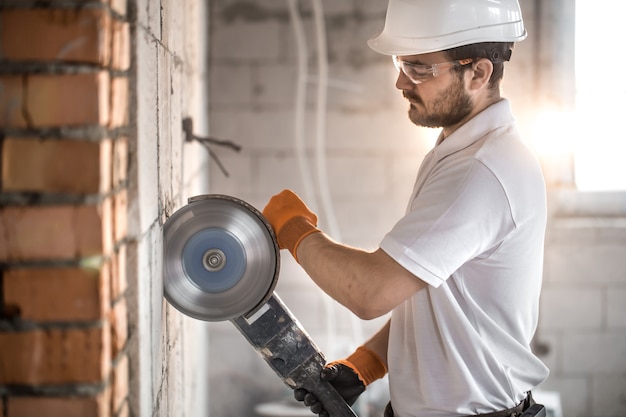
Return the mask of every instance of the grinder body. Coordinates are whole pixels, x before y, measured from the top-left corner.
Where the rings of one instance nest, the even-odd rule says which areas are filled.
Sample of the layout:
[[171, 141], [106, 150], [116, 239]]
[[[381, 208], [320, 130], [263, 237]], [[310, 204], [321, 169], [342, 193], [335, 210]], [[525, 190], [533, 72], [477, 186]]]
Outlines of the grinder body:
[[280, 265], [279, 250], [272, 227], [256, 209], [243, 201], [230, 196], [210, 194], [191, 198], [188, 205], [175, 212], [166, 222], [163, 229], [164, 259], [164, 297], [177, 309], [188, 316], [207, 321], [221, 321], [230, 320], [285, 384], [291, 388], [304, 388], [317, 397], [331, 417], [355, 417], [356, 415], [331, 384], [320, 379], [320, 373], [326, 361], [322, 353], [297, 320], [274, 292]]
[[256, 313], [248, 317], [239, 317], [232, 320], [233, 323], [287, 386], [293, 389], [298, 388], [303, 388], [314, 394], [323, 405], [331, 417], [352, 417], [357, 416], [331, 384], [320, 379], [320, 373], [326, 361], [321, 352], [299, 323], [275, 293]]

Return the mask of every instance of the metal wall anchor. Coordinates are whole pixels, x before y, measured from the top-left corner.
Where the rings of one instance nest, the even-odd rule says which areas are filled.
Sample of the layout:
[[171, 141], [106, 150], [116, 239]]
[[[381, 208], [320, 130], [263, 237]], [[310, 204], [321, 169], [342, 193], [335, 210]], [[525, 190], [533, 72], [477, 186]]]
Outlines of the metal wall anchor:
[[206, 148], [210, 156], [216, 163], [222, 172], [228, 178], [229, 174], [215, 153], [210, 146], [213, 145], [229, 148], [237, 152], [241, 151], [242, 147], [234, 142], [226, 140], [222, 140], [210, 137], [199, 137], [193, 133], [193, 121], [190, 117], [182, 119], [182, 128], [185, 134], [185, 141], [190, 142], [196, 140]]

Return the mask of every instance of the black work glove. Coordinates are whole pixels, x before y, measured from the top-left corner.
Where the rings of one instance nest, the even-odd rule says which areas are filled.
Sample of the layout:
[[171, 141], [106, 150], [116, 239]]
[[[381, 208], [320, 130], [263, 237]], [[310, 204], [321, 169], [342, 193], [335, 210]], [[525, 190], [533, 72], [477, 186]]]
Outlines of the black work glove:
[[[365, 390], [365, 386], [355, 371], [350, 367], [341, 363], [336, 363], [323, 368], [320, 374], [320, 380], [329, 382], [346, 402], [350, 406], [354, 404], [357, 399]], [[324, 409], [322, 404], [315, 395], [303, 388], [298, 388], [293, 391], [295, 399], [304, 403], [304, 405], [309, 407], [312, 413], [317, 414], [321, 417], [329, 417], [328, 412]]]
[[[345, 359], [332, 362], [328, 364], [321, 370], [320, 380], [329, 382], [346, 402], [349, 406], [353, 405], [356, 400], [365, 390], [367, 385], [378, 379], [383, 377], [387, 372], [386, 365], [376, 353], [365, 346], [360, 346], [349, 356]], [[294, 397], [299, 401], [303, 401], [305, 405], [310, 407], [311, 411], [321, 417], [328, 417], [328, 413], [323, 407], [315, 395], [302, 388], [294, 389]]]

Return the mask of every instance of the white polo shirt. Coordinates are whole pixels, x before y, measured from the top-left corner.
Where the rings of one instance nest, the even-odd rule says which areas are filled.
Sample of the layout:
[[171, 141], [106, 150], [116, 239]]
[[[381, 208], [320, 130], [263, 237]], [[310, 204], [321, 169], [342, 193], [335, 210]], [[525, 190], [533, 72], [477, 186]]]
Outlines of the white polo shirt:
[[388, 355], [391, 398], [396, 417], [453, 417], [498, 411], [518, 405], [525, 395], [547, 377], [549, 370], [531, 351], [529, 345], [537, 325], [539, 296], [542, 278], [543, 248], [546, 219], [545, 183], [537, 160], [521, 140], [508, 101], [503, 99], [480, 113], [444, 140], [440, 140], [421, 165], [407, 213], [384, 238], [380, 247], [404, 267], [429, 285], [393, 310]]

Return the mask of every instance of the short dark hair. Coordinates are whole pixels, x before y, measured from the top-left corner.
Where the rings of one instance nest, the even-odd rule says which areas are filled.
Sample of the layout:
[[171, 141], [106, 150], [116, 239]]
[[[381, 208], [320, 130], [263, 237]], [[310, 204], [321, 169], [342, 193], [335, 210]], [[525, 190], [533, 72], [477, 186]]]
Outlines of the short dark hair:
[[[489, 89], [495, 92], [498, 92], [504, 73], [504, 62], [509, 61], [511, 57], [514, 46], [514, 42], [485, 42], [466, 45], [449, 49], [443, 51], [449, 56], [451, 60], [456, 60], [470, 58], [478, 59], [483, 58], [489, 59], [493, 64], [493, 72], [489, 81]], [[463, 66], [456, 69], [461, 73], [464, 71], [465, 67]]]

